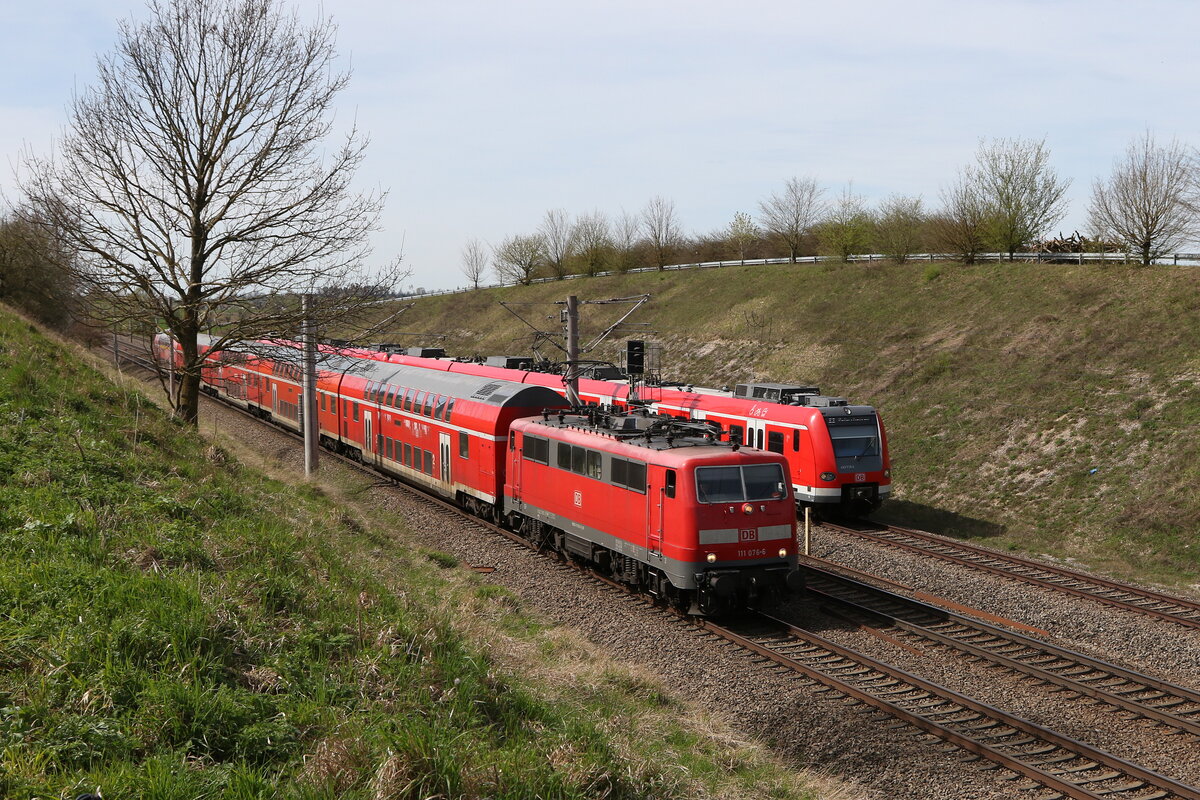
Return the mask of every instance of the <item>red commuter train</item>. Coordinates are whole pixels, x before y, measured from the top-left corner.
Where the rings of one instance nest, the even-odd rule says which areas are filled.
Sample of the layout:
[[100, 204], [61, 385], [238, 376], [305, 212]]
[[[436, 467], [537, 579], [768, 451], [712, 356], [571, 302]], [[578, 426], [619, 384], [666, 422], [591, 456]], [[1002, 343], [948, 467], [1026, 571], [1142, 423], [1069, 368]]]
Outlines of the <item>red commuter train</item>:
[[[318, 418], [322, 444], [447, 499], [484, 518], [504, 523], [536, 542], [599, 568], [616, 579], [690, 610], [708, 614], [766, 603], [798, 587], [795, 505], [785, 457], [719, 440], [717, 427], [649, 413], [566, 409], [566, 399], [547, 386], [343, 355], [329, 355], [318, 370]], [[202, 337], [204, 391], [296, 431], [301, 427], [301, 384], [294, 346], [257, 345], [251, 350], [206, 351], [210, 340]], [[168, 335], [155, 338], [155, 356], [164, 361], [173, 354]]]
[[[877, 410], [870, 405], [852, 404], [845, 398], [822, 395], [816, 387], [771, 383], [738, 384], [733, 391], [694, 387], [643, 387], [638, 401], [658, 413], [716, 424], [727, 440], [783, 455], [789, 464], [796, 503], [850, 515], [864, 515], [877, 509], [891, 492], [891, 465], [885, 428]], [[486, 365], [475, 362], [405, 355], [362, 349], [344, 351], [360, 357], [456, 373], [487, 376], [546, 386], [565, 396], [563, 378], [558, 374]], [[581, 379], [578, 388], [583, 402], [629, 408], [629, 384], [616, 380]]]

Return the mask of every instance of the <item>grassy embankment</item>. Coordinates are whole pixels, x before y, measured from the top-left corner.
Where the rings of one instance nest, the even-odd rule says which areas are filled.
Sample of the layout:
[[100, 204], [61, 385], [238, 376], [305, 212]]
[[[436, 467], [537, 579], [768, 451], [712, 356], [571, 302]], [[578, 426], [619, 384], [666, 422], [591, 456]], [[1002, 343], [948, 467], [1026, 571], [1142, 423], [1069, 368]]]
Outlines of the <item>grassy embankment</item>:
[[[550, 303], [571, 294], [592, 300], [651, 292], [654, 301], [633, 319], [647, 321], [664, 347], [664, 377], [718, 386], [754, 378], [806, 383], [880, 407], [889, 428], [898, 500], [882, 516], [1015, 549], [1073, 558], [1127, 577], [1184, 585], [1200, 576], [1200, 436], [1200, 306], [1196, 271], [1191, 268], [1014, 264], [884, 264], [771, 266], [613, 276], [422, 299], [402, 318], [404, 330], [449, 331], [445, 345], [452, 354], [528, 352], [529, 330], [496, 303]], [[585, 327], [592, 331], [617, 318], [610, 306], [584, 306]], [[534, 323], [551, 330], [554, 306], [519, 306]]]
[[764, 759], [759, 750], [710, 736], [700, 718], [656, 682], [597, 658], [583, 644], [522, 614], [514, 597], [454, 566], [452, 557], [406, 545], [405, 534], [344, 511], [315, 489], [268, 479], [165, 416], [134, 387], [113, 384], [67, 349], [0, 308], [0, 797], [66, 797], [99, 787], [110, 798], [521, 798], [812, 797], [811, 785]]

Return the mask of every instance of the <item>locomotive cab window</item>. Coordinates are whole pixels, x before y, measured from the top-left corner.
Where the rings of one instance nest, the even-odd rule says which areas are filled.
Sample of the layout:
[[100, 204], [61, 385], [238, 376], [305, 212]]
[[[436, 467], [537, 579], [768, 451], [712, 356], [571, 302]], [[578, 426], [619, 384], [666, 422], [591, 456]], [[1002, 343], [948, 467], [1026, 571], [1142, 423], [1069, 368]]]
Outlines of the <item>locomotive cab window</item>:
[[759, 464], [742, 466], [696, 467], [697, 499], [703, 503], [721, 503], [784, 499], [787, 491], [782, 468], [779, 464]]
[[672, 469], [666, 470], [664, 487], [665, 495], [669, 498], [674, 498], [676, 495], [676, 471]]
[[800, 433], [799, 429], [793, 429], [793, 441], [792, 443], [793, 451], [799, 451], [800, 447]]

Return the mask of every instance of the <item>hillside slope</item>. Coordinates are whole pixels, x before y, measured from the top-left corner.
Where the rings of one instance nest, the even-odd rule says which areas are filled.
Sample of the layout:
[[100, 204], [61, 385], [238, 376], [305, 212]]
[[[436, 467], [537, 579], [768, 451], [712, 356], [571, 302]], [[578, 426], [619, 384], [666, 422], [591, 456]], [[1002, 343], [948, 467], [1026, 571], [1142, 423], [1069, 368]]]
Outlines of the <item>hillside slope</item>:
[[[897, 500], [883, 515], [956, 535], [986, 537], [998, 545], [1073, 557], [1115, 572], [1176, 583], [1194, 582], [1200, 569], [1200, 545], [1192, 542], [1200, 525], [1196, 424], [1200, 419], [1200, 315], [1196, 271], [1185, 268], [1016, 264], [959, 265], [919, 263], [898, 266], [877, 264], [759, 266], [583, 279], [421, 299], [395, 323], [398, 329], [443, 334], [445, 339], [408, 336], [404, 343], [439, 344], [453, 354], [528, 353], [531, 330], [498, 304], [502, 299], [543, 331], [557, 327], [557, 302], [574, 293], [584, 301], [652, 293], [653, 301], [632, 319], [647, 323], [664, 347], [664, 377], [716, 386], [757, 378], [818, 384], [824, 391], [879, 405], [890, 432]], [[612, 306], [583, 306], [584, 331], [593, 333], [619, 316]], [[616, 359], [615, 343], [602, 357]]]

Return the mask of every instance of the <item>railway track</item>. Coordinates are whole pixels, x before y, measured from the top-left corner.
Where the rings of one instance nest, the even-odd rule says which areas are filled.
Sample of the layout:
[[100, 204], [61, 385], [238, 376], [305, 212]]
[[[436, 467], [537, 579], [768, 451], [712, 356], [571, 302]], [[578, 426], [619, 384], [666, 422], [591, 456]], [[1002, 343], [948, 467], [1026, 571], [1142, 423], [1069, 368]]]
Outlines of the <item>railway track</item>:
[[889, 547], [953, 563], [1055, 591], [1071, 594], [1113, 607], [1146, 615], [1188, 627], [1200, 629], [1200, 602], [1170, 595], [1032, 560], [997, 552], [925, 532], [894, 526], [866, 529], [855, 526], [825, 522], [827, 528]]
[[857, 619], [880, 621], [903, 639], [918, 640], [953, 649], [972, 657], [980, 658], [1060, 688], [1193, 735], [1200, 737], [1200, 692], [1132, 670], [995, 625], [990, 624], [876, 587], [837, 573], [835, 564], [828, 569], [806, 561], [808, 591], [826, 604]]
[[727, 628], [709, 620], [700, 620], [695, 624], [774, 663], [800, 673], [844, 695], [1026, 777], [1035, 784], [1055, 790], [1061, 797], [1119, 800], [1200, 800], [1200, 790], [1149, 770], [885, 664], [768, 615], [759, 615], [759, 622], [751, 630]]
[[[888, 724], [908, 724], [1031, 780], [1027, 788], [1047, 787], [1062, 797], [1097, 800], [1200, 800], [1200, 789], [1191, 787], [1054, 732], [833, 643], [814, 634], [763, 614], [732, 629], [705, 619], [687, 619], [702, 634], [716, 636], [822, 684], [828, 691], [850, 697], [879, 711]], [[454, 505], [409, 486], [386, 479], [420, 502], [433, 505], [524, 547], [538, 549], [517, 534], [466, 513]], [[121, 361], [153, 371], [153, 363], [137, 354], [121, 352]], [[379, 478], [378, 473], [355, 460], [326, 451], [326, 455]], [[576, 566], [590, 576], [630, 596], [624, 586]], [[262, 420], [235, 405], [222, 403], [222, 407], [236, 411], [261, 424]], [[551, 559], [563, 567], [575, 566], [556, 557]], [[277, 430], [296, 436], [295, 432], [276, 426]], [[647, 597], [638, 601], [654, 606]], [[675, 613], [654, 605], [665, 613]]]

